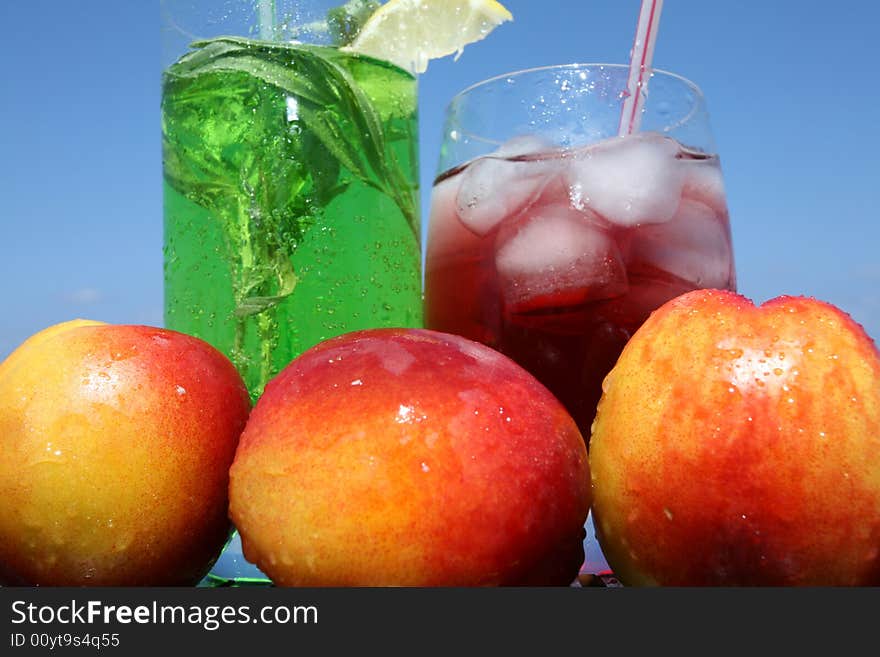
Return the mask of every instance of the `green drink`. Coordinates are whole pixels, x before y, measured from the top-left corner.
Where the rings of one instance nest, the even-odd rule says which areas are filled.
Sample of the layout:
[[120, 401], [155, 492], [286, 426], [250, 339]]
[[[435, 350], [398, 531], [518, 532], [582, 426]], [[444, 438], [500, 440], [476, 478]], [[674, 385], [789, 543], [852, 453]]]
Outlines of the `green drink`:
[[203, 338], [228, 355], [241, 372], [255, 400], [268, 381], [294, 357], [321, 340], [356, 329], [379, 326], [421, 326], [421, 300], [417, 157], [416, 78], [390, 63], [330, 47], [223, 37], [192, 44], [193, 50], [167, 69], [163, 77], [163, 152], [165, 199], [165, 326]]

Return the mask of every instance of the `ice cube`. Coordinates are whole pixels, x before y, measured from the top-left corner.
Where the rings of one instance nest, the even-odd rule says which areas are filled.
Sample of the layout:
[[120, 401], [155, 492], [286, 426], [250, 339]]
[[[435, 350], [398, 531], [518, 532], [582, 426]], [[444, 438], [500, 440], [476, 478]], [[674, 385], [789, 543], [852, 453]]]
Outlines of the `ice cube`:
[[732, 258], [726, 218], [702, 202], [683, 198], [678, 212], [672, 220], [664, 224], [642, 226], [633, 232], [629, 253], [630, 271], [646, 268], [654, 268], [684, 280], [699, 288], [726, 288], [732, 281]]
[[506, 306], [511, 312], [520, 313], [549, 308], [563, 308], [595, 300], [611, 298], [626, 293], [627, 279], [623, 260], [614, 240], [597, 226], [583, 221], [568, 206], [556, 206], [542, 209], [534, 214], [515, 232], [499, 245], [495, 261], [501, 290]]
[[716, 160], [680, 160], [680, 165], [684, 174], [683, 196], [704, 203], [723, 215], [726, 211], [726, 201], [725, 190], [721, 170]]
[[576, 207], [589, 207], [611, 222], [623, 226], [662, 223], [671, 219], [678, 209], [685, 175], [675, 157], [681, 148], [676, 141], [657, 134], [645, 133], [611, 139], [580, 150], [570, 158], [566, 174], [572, 204]]
[[480, 238], [475, 235], [461, 224], [456, 208], [456, 197], [459, 185], [458, 181], [459, 176], [447, 177], [436, 184], [431, 191], [427, 244], [427, 255], [431, 259], [448, 254], [457, 254], [479, 248]]
[[545, 141], [535, 137], [517, 137], [504, 144], [491, 155], [476, 159], [463, 171], [461, 183], [457, 197], [457, 209], [461, 222], [480, 237], [488, 233], [506, 218], [514, 216], [537, 198], [556, 164], [554, 160], [525, 160], [511, 159], [547, 151], [551, 148]]

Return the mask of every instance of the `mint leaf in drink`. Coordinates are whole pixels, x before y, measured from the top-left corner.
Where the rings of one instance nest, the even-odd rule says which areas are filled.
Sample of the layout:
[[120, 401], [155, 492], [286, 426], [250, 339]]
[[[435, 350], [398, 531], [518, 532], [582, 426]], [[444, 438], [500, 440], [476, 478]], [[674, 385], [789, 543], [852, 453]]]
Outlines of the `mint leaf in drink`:
[[236, 317], [241, 318], [261, 313], [273, 307], [293, 293], [298, 280], [288, 259], [286, 259], [277, 272], [278, 278], [278, 289], [277, 294], [270, 296], [248, 296], [238, 302], [234, 312]]
[[192, 47], [198, 49], [170, 68], [166, 75], [170, 82], [213, 74], [244, 74], [280, 90], [296, 100], [296, 114], [305, 129], [319, 138], [330, 153], [357, 177], [393, 198], [416, 232], [416, 210], [412, 198], [400, 192], [395, 183], [401, 179], [400, 172], [393, 170], [396, 164], [385, 157], [385, 141], [380, 118], [373, 104], [346, 68], [336, 60], [341, 58], [337, 49], [301, 44], [278, 44], [231, 37], [195, 42]]
[[350, 0], [343, 5], [330, 10], [327, 15], [328, 28], [334, 44], [340, 46], [348, 45], [352, 42], [368, 19], [382, 3], [375, 0]]
[[302, 136], [302, 146], [304, 159], [311, 163], [315, 170], [319, 170], [323, 173], [315, 178], [312, 192], [316, 205], [324, 208], [336, 196], [344, 192], [349, 183], [340, 179], [340, 162], [326, 147], [322, 141], [312, 132], [307, 131]]

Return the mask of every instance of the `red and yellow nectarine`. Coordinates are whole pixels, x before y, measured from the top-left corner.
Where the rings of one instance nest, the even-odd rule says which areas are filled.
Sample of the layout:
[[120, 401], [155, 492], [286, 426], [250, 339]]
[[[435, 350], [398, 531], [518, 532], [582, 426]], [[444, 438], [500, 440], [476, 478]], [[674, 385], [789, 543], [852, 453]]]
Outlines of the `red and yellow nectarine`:
[[53, 326], [29, 338], [0, 365], [0, 583], [38, 585], [184, 585], [197, 583], [211, 567], [229, 534], [227, 503], [228, 469], [251, 405], [241, 378], [229, 360], [205, 342], [183, 334], [157, 328], [74, 321]]
[[757, 307], [736, 293], [700, 290], [683, 295], [659, 308], [631, 339], [605, 382], [590, 441], [595, 521], [600, 544], [615, 574], [627, 585], [880, 585], [880, 357], [874, 343], [848, 315], [831, 305], [804, 297], [780, 297]]
[[504, 355], [464, 338], [425, 330], [379, 329], [352, 333], [320, 343], [297, 358], [270, 383], [256, 405], [242, 438], [231, 470], [230, 513], [242, 537], [243, 552], [277, 584], [311, 586], [380, 586], [567, 585], [574, 580], [583, 557], [583, 527], [590, 503], [588, 459], [583, 438], [565, 409], [536, 379]]

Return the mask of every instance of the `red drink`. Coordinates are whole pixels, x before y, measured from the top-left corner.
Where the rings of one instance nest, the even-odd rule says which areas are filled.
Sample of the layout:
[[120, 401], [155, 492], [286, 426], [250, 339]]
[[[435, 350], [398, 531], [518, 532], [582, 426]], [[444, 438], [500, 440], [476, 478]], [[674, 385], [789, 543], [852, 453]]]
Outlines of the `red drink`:
[[604, 379], [631, 335], [660, 304], [695, 288], [736, 289], [729, 222], [718, 158], [689, 149], [654, 132], [609, 140], [575, 150], [553, 149], [530, 137], [513, 139], [491, 155], [480, 157], [439, 176], [433, 190], [426, 267], [426, 326], [469, 337], [504, 352], [533, 373], [566, 405], [587, 440]]

